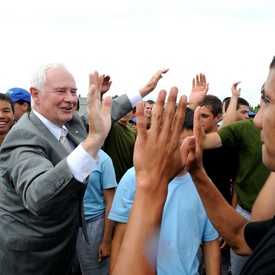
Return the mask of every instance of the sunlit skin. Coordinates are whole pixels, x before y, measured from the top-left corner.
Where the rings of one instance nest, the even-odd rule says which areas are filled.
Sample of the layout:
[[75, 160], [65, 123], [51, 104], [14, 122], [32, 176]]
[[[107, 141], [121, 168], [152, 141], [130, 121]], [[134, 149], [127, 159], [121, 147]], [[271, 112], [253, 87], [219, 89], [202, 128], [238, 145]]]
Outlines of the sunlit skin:
[[248, 116], [249, 108], [249, 107], [245, 105], [240, 105], [236, 112], [236, 121], [245, 120], [245, 119], [249, 119], [249, 114]]
[[201, 117], [200, 115], [201, 120], [201, 124], [205, 133], [207, 134], [212, 132], [216, 132], [218, 128], [218, 122], [219, 122], [221, 118], [221, 114], [220, 114], [215, 117], [208, 107], [204, 106], [202, 106], [200, 110], [201, 110]]
[[144, 109], [144, 113], [147, 123], [151, 123], [152, 113], [152, 111], [154, 104], [145, 103]]
[[61, 127], [67, 122], [71, 120], [74, 112], [75, 107], [77, 103], [77, 90], [75, 80], [73, 76], [65, 69], [60, 67], [49, 69], [46, 73], [46, 82], [43, 91], [40, 91], [32, 87], [31, 87], [30, 91], [34, 102], [34, 109], [36, 110], [43, 116], [59, 127]]
[[257, 113], [253, 121], [256, 126], [261, 129], [261, 139], [263, 143], [262, 148], [262, 154], [263, 162], [267, 167], [273, 171], [275, 171], [275, 137], [275, 116], [274, 118], [275, 110], [275, 68], [272, 68], [269, 73], [267, 79], [265, 83], [264, 90], [262, 93], [261, 102], [261, 108]]
[[14, 121], [14, 115], [12, 109], [12, 108], [9, 102], [5, 100], [0, 100], [0, 145], [1, 145], [5, 137], [9, 131]]

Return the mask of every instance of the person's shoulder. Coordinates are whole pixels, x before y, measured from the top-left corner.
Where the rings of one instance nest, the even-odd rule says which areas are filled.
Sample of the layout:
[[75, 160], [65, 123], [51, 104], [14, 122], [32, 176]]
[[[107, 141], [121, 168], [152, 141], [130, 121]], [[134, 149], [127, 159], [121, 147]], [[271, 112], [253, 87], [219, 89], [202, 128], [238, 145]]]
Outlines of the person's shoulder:
[[120, 184], [124, 185], [124, 183], [127, 184], [131, 184], [132, 182], [135, 186], [136, 184], [136, 180], [135, 178], [136, 172], [134, 167], [132, 167], [128, 169], [125, 173], [121, 179], [119, 183]]
[[101, 149], [98, 151], [98, 156], [100, 157], [100, 161], [104, 161], [108, 159], [112, 160], [111, 159], [110, 156], [104, 151]]

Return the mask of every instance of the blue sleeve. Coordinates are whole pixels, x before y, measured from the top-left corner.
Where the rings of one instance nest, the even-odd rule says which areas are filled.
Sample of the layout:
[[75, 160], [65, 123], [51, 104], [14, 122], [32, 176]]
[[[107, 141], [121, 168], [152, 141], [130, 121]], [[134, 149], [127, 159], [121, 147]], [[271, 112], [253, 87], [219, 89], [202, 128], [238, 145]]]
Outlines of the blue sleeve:
[[110, 212], [108, 218], [111, 220], [118, 222], [127, 223], [134, 199], [136, 188], [136, 183], [134, 169], [130, 168], [124, 175], [120, 181], [117, 187], [115, 194]]
[[100, 181], [101, 179], [101, 185], [103, 189], [117, 188], [117, 184], [115, 172], [112, 160], [108, 155], [104, 161], [103, 160], [102, 167], [101, 176]]

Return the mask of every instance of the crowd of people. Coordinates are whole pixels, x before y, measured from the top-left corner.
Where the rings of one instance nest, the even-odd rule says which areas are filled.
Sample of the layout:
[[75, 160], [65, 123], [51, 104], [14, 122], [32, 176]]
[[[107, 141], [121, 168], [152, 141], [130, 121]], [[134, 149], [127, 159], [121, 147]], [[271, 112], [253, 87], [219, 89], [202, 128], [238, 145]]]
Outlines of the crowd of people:
[[133, 93], [124, 94], [114, 99], [107, 95], [112, 83], [110, 76], [94, 72], [89, 75], [89, 85], [86, 114], [80, 113], [75, 79], [63, 64], [51, 63], [43, 65], [35, 70], [32, 76], [29, 90], [16, 87], [0, 94], [0, 231], [0, 274], [94, 274], [98, 275], [119, 274], [223, 274], [275, 274], [275, 268], [275, 187], [275, 151], [273, 140], [275, 120], [275, 56], [270, 65], [269, 73], [261, 89], [261, 107], [255, 117], [249, 117], [249, 102], [241, 97], [240, 82], [233, 82], [230, 96], [222, 100], [209, 91], [209, 86], [203, 73], [194, 77], [189, 98], [185, 96], [178, 97], [178, 87], [172, 87], [169, 93], [161, 89], [156, 100], [143, 101], [157, 86], [160, 79], [168, 72], [167, 68], [158, 70], [142, 88]]

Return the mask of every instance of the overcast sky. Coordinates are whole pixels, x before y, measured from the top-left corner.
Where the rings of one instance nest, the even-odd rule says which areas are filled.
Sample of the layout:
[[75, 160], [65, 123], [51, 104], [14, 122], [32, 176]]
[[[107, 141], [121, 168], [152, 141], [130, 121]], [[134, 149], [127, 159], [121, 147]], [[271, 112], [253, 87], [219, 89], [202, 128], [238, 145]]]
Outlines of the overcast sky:
[[33, 71], [42, 64], [52, 62], [63, 62], [75, 77], [79, 94], [86, 97], [88, 88], [88, 75], [96, 69], [102, 74], [109, 74], [113, 82], [109, 95], [115, 95], [133, 91], [142, 87], [159, 68], [169, 68], [169, 72], [160, 81], [155, 91], [147, 98], [155, 99], [160, 88], [169, 90], [171, 86], [177, 86], [181, 94], [189, 95], [193, 76], [200, 72], [205, 73], [210, 86], [209, 93], [222, 98], [232, 95], [230, 89], [233, 82], [241, 81], [241, 96], [248, 100], [252, 106], [257, 106], [260, 98], [260, 87], [266, 79], [270, 62], [275, 54], [275, 0], [233, 0], [229, 1], [209, 0], [186, 1], [182, 0], [140, 0], [136, 1], [116, 0], [95, 1], [91, 0], [49, 0], [45, 1], [35, 0], [11, 0], [0, 2], [0, 32], [1, 36], [0, 51], [0, 91], [4, 92], [13, 87], [21, 87], [29, 90], [29, 83]]

